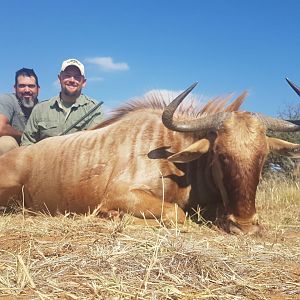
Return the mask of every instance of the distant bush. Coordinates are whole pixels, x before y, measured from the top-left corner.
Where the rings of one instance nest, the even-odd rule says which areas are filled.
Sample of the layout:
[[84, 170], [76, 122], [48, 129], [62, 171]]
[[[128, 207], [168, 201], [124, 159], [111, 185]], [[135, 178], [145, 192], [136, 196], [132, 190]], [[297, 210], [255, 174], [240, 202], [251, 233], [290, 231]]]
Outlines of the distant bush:
[[[300, 162], [299, 159], [294, 159], [287, 157], [282, 156], [271, 153], [268, 157], [264, 166], [263, 172], [263, 176], [275, 175], [282, 176], [292, 177], [300, 175], [300, 174], [296, 174], [299, 170], [299, 166]], [[278, 117], [283, 119], [290, 120], [300, 120], [300, 103], [295, 105], [288, 104], [283, 110], [279, 112]], [[300, 132], [291, 133], [279, 132], [275, 132], [269, 131], [268, 136], [277, 138], [285, 140], [294, 143], [300, 143]]]

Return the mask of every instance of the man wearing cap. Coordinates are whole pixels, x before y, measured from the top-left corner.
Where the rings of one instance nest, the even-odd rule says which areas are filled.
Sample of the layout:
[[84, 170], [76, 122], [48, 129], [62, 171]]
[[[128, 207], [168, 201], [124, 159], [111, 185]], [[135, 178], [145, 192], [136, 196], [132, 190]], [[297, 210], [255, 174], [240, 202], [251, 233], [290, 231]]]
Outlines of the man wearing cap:
[[15, 93], [6, 94], [0, 95], [0, 155], [13, 149], [18, 147], [21, 140], [21, 136], [25, 128], [26, 124], [34, 106], [38, 103], [38, 98], [39, 89], [38, 78], [33, 69], [23, 68], [15, 72], [15, 82], [14, 87]]
[[[70, 133], [86, 129], [102, 121], [102, 114], [99, 108], [90, 115], [88, 112], [96, 106], [97, 102], [81, 93], [86, 84], [84, 65], [76, 59], [68, 59], [62, 63], [61, 70], [58, 77], [61, 87], [61, 91], [59, 95], [54, 97], [49, 100], [40, 103], [34, 108], [23, 133], [21, 145], [28, 145], [33, 144], [43, 139], [61, 134], [71, 127], [73, 128], [67, 132]], [[82, 120], [78, 123], [81, 118]], [[86, 114], [88, 115], [84, 118]], [[72, 127], [75, 123], [76, 125]]]

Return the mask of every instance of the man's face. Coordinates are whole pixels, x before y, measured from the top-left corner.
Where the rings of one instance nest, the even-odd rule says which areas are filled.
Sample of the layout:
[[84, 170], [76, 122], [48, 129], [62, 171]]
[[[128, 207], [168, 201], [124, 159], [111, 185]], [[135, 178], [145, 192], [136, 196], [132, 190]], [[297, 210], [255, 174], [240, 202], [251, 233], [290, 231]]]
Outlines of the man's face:
[[61, 85], [61, 92], [67, 96], [76, 97], [80, 96], [82, 88], [84, 87], [86, 83], [86, 79], [81, 74], [79, 69], [75, 66], [68, 66], [64, 71], [60, 73], [58, 77]]
[[37, 86], [35, 78], [32, 76], [28, 77], [30, 76], [19, 75], [17, 79], [17, 83], [14, 87], [15, 89], [16, 97], [21, 101], [23, 106], [27, 108], [32, 108], [37, 102], [37, 98], [39, 91], [39, 87]]

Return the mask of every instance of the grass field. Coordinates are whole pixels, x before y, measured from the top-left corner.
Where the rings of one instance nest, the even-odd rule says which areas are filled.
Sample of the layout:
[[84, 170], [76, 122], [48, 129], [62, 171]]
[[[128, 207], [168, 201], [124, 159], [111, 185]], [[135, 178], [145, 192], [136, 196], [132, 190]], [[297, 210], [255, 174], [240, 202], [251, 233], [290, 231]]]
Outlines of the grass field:
[[257, 199], [257, 210], [265, 230], [262, 236], [236, 236], [227, 234], [207, 225], [201, 226], [189, 221], [183, 226], [170, 229], [163, 227], [147, 227], [132, 225], [129, 217], [116, 221], [103, 220], [93, 215], [83, 216], [62, 216], [51, 217], [39, 214], [34, 216], [24, 211], [0, 216], [0, 299], [187, 299], [300, 299], [300, 182], [273, 179], [260, 183]]

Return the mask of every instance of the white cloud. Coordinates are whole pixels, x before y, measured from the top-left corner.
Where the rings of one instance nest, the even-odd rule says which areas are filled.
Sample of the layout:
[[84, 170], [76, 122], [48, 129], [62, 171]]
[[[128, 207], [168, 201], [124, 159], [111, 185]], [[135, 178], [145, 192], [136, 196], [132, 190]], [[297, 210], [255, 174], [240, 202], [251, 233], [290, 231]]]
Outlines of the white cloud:
[[158, 96], [158, 97], [166, 100], [170, 100], [174, 98], [180, 94], [180, 92], [164, 89], [152, 89], [154, 90], [150, 90], [144, 94], [145, 97]]
[[57, 79], [51, 84], [57, 89], [59, 89], [61, 87], [60, 84], [59, 80]]
[[[164, 99], [168, 102], [169, 101], [171, 101], [177, 97], [177, 96], [183, 92], [183, 90], [177, 90], [157, 89], [152, 89], [154, 90], [150, 90], [144, 94], [144, 97], [152, 97], [150, 96], [158, 97]], [[208, 99], [205, 96], [191, 93], [184, 99], [194, 102], [192, 101], [196, 101], [201, 100], [201, 103], [204, 99]]]
[[[159, 100], [162, 99], [168, 104], [172, 101], [184, 91], [182, 90], [178, 90], [156, 89], [152, 89], [154, 90], [150, 90], [144, 94], [145, 99], [146, 98], [153, 98], [153, 97]], [[209, 99], [210, 98], [202, 94], [200, 94], [191, 93], [186, 96], [182, 106], [192, 110], [196, 108], [196, 112], [198, 110], [206, 104]]]
[[89, 77], [86, 79], [90, 82], [97, 82], [105, 80], [101, 77]]
[[95, 57], [93, 58], [89, 58], [85, 59], [85, 62], [99, 66], [101, 69], [111, 71], [124, 71], [129, 70], [129, 67], [127, 63], [123, 62], [119, 63], [115, 63], [111, 57]]

